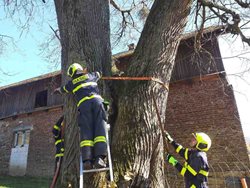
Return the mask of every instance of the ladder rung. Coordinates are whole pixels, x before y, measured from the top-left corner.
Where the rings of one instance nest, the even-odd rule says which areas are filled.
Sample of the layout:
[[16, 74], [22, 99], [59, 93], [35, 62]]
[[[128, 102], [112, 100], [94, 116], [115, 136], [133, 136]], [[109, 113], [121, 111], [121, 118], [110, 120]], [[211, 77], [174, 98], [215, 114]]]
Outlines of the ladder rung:
[[101, 168], [97, 169], [93, 169], [87, 170], [83, 170], [83, 173], [87, 173], [96, 172], [100, 172], [109, 170], [109, 168]]

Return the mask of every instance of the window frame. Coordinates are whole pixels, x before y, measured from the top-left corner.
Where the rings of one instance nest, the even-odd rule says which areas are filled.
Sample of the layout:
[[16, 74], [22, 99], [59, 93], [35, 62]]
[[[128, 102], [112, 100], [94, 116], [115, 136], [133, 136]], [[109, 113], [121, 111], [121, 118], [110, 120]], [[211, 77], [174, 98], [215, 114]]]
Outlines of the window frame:
[[43, 90], [38, 92], [37, 91], [35, 97], [34, 108], [36, 108], [47, 107], [48, 105], [48, 89]]
[[[30, 138], [32, 129], [33, 131], [33, 126], [26, 126], [22, 125], [14, 129], [13, 130], [13, 135], [14, 139], [12, 143], [13, 143], [13, 148], [24, 147], [25, 145], [29, 145], [30, 143]], [[21, 133], [21, 144], [19, 144], [19, 136]], [[29, 143], [26, 143], [27, 135], [29, 135], [28, 142]]]

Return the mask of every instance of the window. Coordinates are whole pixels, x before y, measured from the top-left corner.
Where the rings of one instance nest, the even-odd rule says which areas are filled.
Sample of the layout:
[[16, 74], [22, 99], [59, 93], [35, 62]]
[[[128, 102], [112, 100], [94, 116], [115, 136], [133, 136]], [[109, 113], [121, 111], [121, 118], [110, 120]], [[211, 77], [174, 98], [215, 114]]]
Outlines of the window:
[[30, 138], [30, 130], [26, 130], [28, 131], [25, 131], [25, 135], [24, 144], [29, 144]]
[[225, 177], [225, 181], [226, 187], [231, 188], [241, 188], [241, 184], [240, 179], [239, 177], [235, 177], [229, 176], [231, 177]]
[[47, 106], [47, 90], [42, 90], [44, 91], [39, 92], [36, 94], [35, 103], [35, 108]]
[[29, 144], [30, 136], [30, 130], [23, 130], [25, 131], [20, 131], [14, 132], [14, 147], [18, 147], [17, 146], [21, 147], [25, 145], [25, 144]]

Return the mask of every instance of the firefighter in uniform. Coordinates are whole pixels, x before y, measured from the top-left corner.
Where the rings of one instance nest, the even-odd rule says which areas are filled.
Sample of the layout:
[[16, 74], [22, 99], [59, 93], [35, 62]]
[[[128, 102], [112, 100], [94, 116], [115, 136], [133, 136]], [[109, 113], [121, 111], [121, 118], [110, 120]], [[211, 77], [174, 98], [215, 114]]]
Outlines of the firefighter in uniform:
[[207, 182], [208, 178], [208, 174], [209, 166], [208, 164], [206, 152], [210, 149], [211, 145], [211, 141], [210, 137], [206, 134], [202, 132], [193, 133], [192, 139], [191, 137], [190, 145], [192, 149], [185, 148], [173, 140], [173, 139], [169, 134], [168, 132], [165, 132], [165, 136], [169, 143], [173, 146], [175, 150], [179, 155], [185, 159], [185, 161], [184, 165], [181, 165], [172, 155], [168, 154], [167, 153], [166, 161], [167, 161], [171, 164], [179, 171], [181, 175], [185, 177], [185, 187], [188, 188], [208, 188]]
[[[61, 161], [64, 155], [64, 142], [62, 136], [63, 119], [63, 116], [62, 116], [53, 127], [52, 132], [54, 136], [55, 142], [56, 150], [55, 159], [56, 157], [55, 165], [56, 163], [55, 168], [55, 170], [58, 166], [60, 161]], [[61, 160], [59, 160], [60, 158]]]
[[80, 64], [76, 63], [70, 65], [67, 71], [67, 75], [73, 79], [66, 84], [66, 85], [56, 89], [55, 91], [59, 91], [61, 93], [72, 93], [76, 96], [77, 102], [77, 106], [80, 113], [78, 117], [78, 121], [80, 128], [80, 145], [82, 154], [83, 166], [85, 170], [93, 168], [93, 164], [95, 168], [102, 168], [106, 167], [104, 159], [107, 154], [107, 150], [105, 128], [105, 112], [102, 98], [99, 94], [99, 90], [97, 85], [97, 81], [99, 80], [101, 76], [99, 72], [88, 73], [87, 68], [83, 68]]

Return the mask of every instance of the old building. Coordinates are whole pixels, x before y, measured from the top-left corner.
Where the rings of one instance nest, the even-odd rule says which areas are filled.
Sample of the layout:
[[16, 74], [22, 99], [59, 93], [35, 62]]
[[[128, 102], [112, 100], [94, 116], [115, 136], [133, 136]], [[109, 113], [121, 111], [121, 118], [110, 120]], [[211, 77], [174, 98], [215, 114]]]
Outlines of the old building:
[[24, 81], [1, 88], [0, 97], [1, 118], [0, 123], [0, 146], [2, 153], [0, 156], [0, 174], [23, 175], [44, 176], [53, 174], [54, 156], [54, 142], [51, 131], [53, 125], [62, 112], [62, 99], [59, 97], [52, 94], [53, 88], [59, 86], [60, 82], [60, 75], [59, 71], [54, 73], [45, 75], [39, 77]]
[[[167, 121], [164, 128], [169, 131], [177, 141], [188, 147], [187, 140], [191, 133], [197, 131], [202, 131], [211, 136], [213, 142], [211, 149], [208, 153], [208, 157], [211, 165], [210, 182], [211, 187], [229, 187], [232, 185], [239, 185], [239, 178], [249, 176], [249, 171], [250, 165], [245, 142], [235, 100], [232, 86], [228, 84], [218, 45], [217, 36], [221, 29], [215, 29], [211, 30], [207, 30], [203, 40], [204, 44], [202, 53], [196, 54], [193, 47], [194, 39], [194, 34], [185, 35], [179, 47], [176, 59], [176, 64], [173, 72], [168, 100]], [[42, 176], [52, 175], [54, 167], [54, 142], [51, 131], [53, 125], [62, 113], [62, 97], [51, 92], [61, 84], [61, 77], [60, 72], [55, 72], [0, 88], [0, 148], [1, 152], [0, 159], [0, 174]], [[133, 52], [132, 50], [114, 56], [117, 67], [120, 71], [124, 71]], [[176, 187], [180, 187], [181, 179], [177, 172], [168, 166], [167, 168], [169, 183]]]

